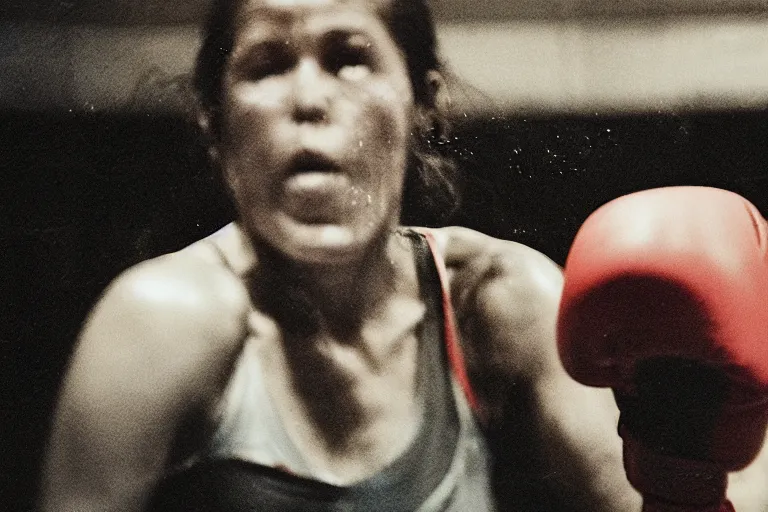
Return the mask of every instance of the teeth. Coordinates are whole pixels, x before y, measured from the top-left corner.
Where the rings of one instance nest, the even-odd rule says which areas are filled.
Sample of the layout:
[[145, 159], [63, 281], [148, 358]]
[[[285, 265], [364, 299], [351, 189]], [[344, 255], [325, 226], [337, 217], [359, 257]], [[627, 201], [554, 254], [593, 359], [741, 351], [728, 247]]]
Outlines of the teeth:
[[349, 230], [341, 227], [333, 226], [325, 226], [321, 229], [320, 238], [322, 245], [344, 245], [352, 242], [352, 236]]
[[288, 190], [293, 192], [314, 191], [328, 191], [340, 188], [348, 185], [348, 181], [346, 177], [340, 174], [335, 174], [327, 172], [310, 171], [294, 176], [288, 181]]
[[320, 173], [315, 172], [311, 172], [295, 177], [292, 181], [296, 188], [313, 188], [317, 187], [327, 181], [327, 177]]

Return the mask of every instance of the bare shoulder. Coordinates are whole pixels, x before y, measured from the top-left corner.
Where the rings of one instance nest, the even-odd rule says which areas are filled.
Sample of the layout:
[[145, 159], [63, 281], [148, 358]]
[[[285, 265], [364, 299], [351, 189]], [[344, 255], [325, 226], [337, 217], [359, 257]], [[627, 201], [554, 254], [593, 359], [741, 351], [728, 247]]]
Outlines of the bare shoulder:
[[476, 359], [494, 367], [482, 369], [508, 373], [512, 376], [540, 375], [543, 367], [555, 367], [557, 359], [554, 334], [563, 280], [560, 267], [542, 253], [520, 243], [498, 239], [461, 226], [431, 230], [444, 258], [451, 282], [451, 294], [469, 351], [479, 353]]
[[206, 253], [206, 242], [178, 252], [147, 261], [127, 270], [114, 280], [92, 310], [80, 334], [61, 389], [48, 446], [42, 488], [43, 510], [140, 510], [154, 482], [162, 475], [181, 425], [189, 418], [205, 414], [220, 395], [245, 335], [248, 295], [240, 279], [217, 260], [215, 250]]
[[[77, 343], [70, 372], [76, 376], [80, 367], [90, 367], [90, 374], [106, 373], [113, 380], [123, 373], [131, 380], [126, 384], [137, 383], [131, 376], [141, 375], [144, 381], [155, 386], [155, 392], [161, 394], [164, 386], [172, 387], [186, 382], [195, 383], [202, 388], [208, 388], [206, 380], [223, 374], [239, 348], [244, 336], [249, 303], [247, 291], [240, 279], [203, 249], [203, 243], [199, 242], [187, 249], [143, 262], [125, 271], [110, 284], [87, 318]], [[180, 393], [196, 391], [192, 389], [175, 389]]]
[[528, 246], [512, 241], [495, 238], [475, 230], [458, 226], [452, 226], [443, 228], [421, 229], [432, 234], [449, 268], [455, 265], [465, 265], [479, 259], [503, 259], [505, 263], [504, 271], [511, 272], [516, 276], [532, 280], [529, 285], [535, 287], [540, 286], [545, 291], [560, 287], [562, 280], [562, 273], [560, 267], [544, 254]]
[[[189, 343], [204, 337], [208, 343], [237, 337], [244, 325], [243, 320], [248, 308], [248, 294], [242, 280], [208, 251], [203, 250], [204, 244], [199, 242], [183, 250], [143, 262], [129, 269], [116, 278], [107, 289], [95, 307], [86, 326], [86, 330], [96, 322], [115, 323], [132, 331], [138, 328], [154, 330], [159, 339], [169, 342], [179, 341], [189, 348]], [[180, 335], [166, 338], [163, 331], [172, 326]], [[131, 323], [123, 325], [130, 317]], [[181, 336], [181, 333], [194, 336]]]
[[[561, 268], [544, 254], [520, 243], [494, 238], [474, 230], [461, 227], [448, 227], [431, 230], [443, 255], [450, 276], [454, 301], [459, 301], [459, 307], [469, 308], [468, 313], [478, 313], [477, 308], [484, 310], [489, 308], [504, 317], [520, 315], [530, 316], [539, 313], [550, 314], [559, 303], [563, 280]], [[482, 295], [474, 298], [481, 302], [462, 304], [464, 296], [483, 291]], [[490, 284], [493, 289], [485, 290]]]

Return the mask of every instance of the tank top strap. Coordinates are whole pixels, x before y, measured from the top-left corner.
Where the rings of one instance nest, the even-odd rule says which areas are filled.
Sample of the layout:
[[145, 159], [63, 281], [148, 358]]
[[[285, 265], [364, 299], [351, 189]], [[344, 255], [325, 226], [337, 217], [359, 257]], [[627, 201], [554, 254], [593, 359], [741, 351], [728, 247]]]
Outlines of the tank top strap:
[[437, 241], [432, 233], [426, 230], [419, 232], [426, 240], [434, 261], [439, 278], [442, 295], [442, 311], [443, 317], [445, 346], [451, 368], [474, 414], [483, 420], [482, 408], [471, 384], [467, 370], [466, 363], [460, 344], [459, 334], [455, 316], [450, 297], [450, 290], [445, 262], [439, 251]]
[[254, 264], [258, 261], [254, 250], [240, 228], [234, 223], [226, 226], [217, 232], [201, 241], [202, 246], [207, 248], [210, 255], [219, 260], [222, 265], [235, 275], [242, 278], [247, 276], [253, 269]]
[[204, 245], [208, 247], [217, 257], [219, 260], [227, 269], [236, 274], [235, 270], [231, 262], [225, 252], [222, 248], [214, 239], [210, 239], [203, 240]]

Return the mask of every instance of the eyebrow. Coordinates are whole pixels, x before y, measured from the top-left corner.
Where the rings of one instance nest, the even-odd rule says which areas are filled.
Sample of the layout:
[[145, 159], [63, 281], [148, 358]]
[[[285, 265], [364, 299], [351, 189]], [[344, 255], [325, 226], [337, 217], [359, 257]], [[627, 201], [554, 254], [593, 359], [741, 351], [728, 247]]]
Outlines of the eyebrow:
[[294, 15], [289, 11], [258, 5], [239, 12], [235, 20], [235, 32], [241, 32], [243, 36], [239, 44], [235, 43], [232, 49], [232, 56], [237, 57], [243, 54], [249, 54], [254, 48], [278, 39], [285, 40], [291, 26], [294, 21]]
[[[287, 6], [270, 6], [262, 4], [251, 5], [239, 11], [236, 17], [236, 23], [242, 26], [247, 26], [256, 24], [260, 22], [282, 26], [290, 25], [297, 20], [312, 12], [313, 8], [310, 5], [305, 8], [299, 8]], [[341, 1], [340, 4], [353, 4], [356, 2]]]
[[274, 6], [267, 6], [259, 4], [254, 6], [250, 6], [244, 9], [239, 10], [235, 19], [238, 24], [250, 21], [266, 21], [283, 25], [291, 23], [294, 17], [294, 12], [289, 10]]
[[[258, 45], [263, 42], [269, 42], [274, 39], [288, 41], [291, 37], [291, 27], [297, 20], [294, 14], [285, 10], [279, 10], [258, 6], [247, 12], [251, 13], [261, 11], [269, 15], [249, 20], [248, 25], [244, 25], [240, 28], [245, 29], [244, 46]], [[330, 22], [321, 24], [322, 28], [317, 35], [324, 40], [346, 40], [352, 37], [363, 37], [367, 41], [371, 40], [369, 32], [357, 23], [337, 25], [332, 17]]]

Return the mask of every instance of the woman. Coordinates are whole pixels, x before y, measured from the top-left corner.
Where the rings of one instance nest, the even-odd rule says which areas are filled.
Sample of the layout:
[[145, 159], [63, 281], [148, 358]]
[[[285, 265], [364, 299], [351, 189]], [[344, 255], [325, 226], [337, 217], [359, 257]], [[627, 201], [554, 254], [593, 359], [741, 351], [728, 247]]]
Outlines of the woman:
[[[239, 210], [239, 221], [182, 251], [140, 264], [116, 279], [87, 320], [64, 384], [49, 449], [41, 504], [46, 511], [230, 510], [516, 510], [528, 499], [540, 510], [547, 492], [580, 510], [639, 510], [639, 499], [624, 478], [614, 405], [609, 394], [581, 387], [565, 375], [557, 359], [553, 333], [562, 277], [555, 264], [531, 249], [460, 228], [408, 229], [399, 226], [405, 208], [444, 204], [451, 191], [450, 165], [429, 148], [442, 134], [446, 99], [429, 11], [423, 0], [238, 0], [215, 2], [196, 70], [201, 125]], [[504, 467], [504, 453], [530, 456], [523, 465]], [[512, 488], [505, 499], [494, 495], [494, 479]]]

